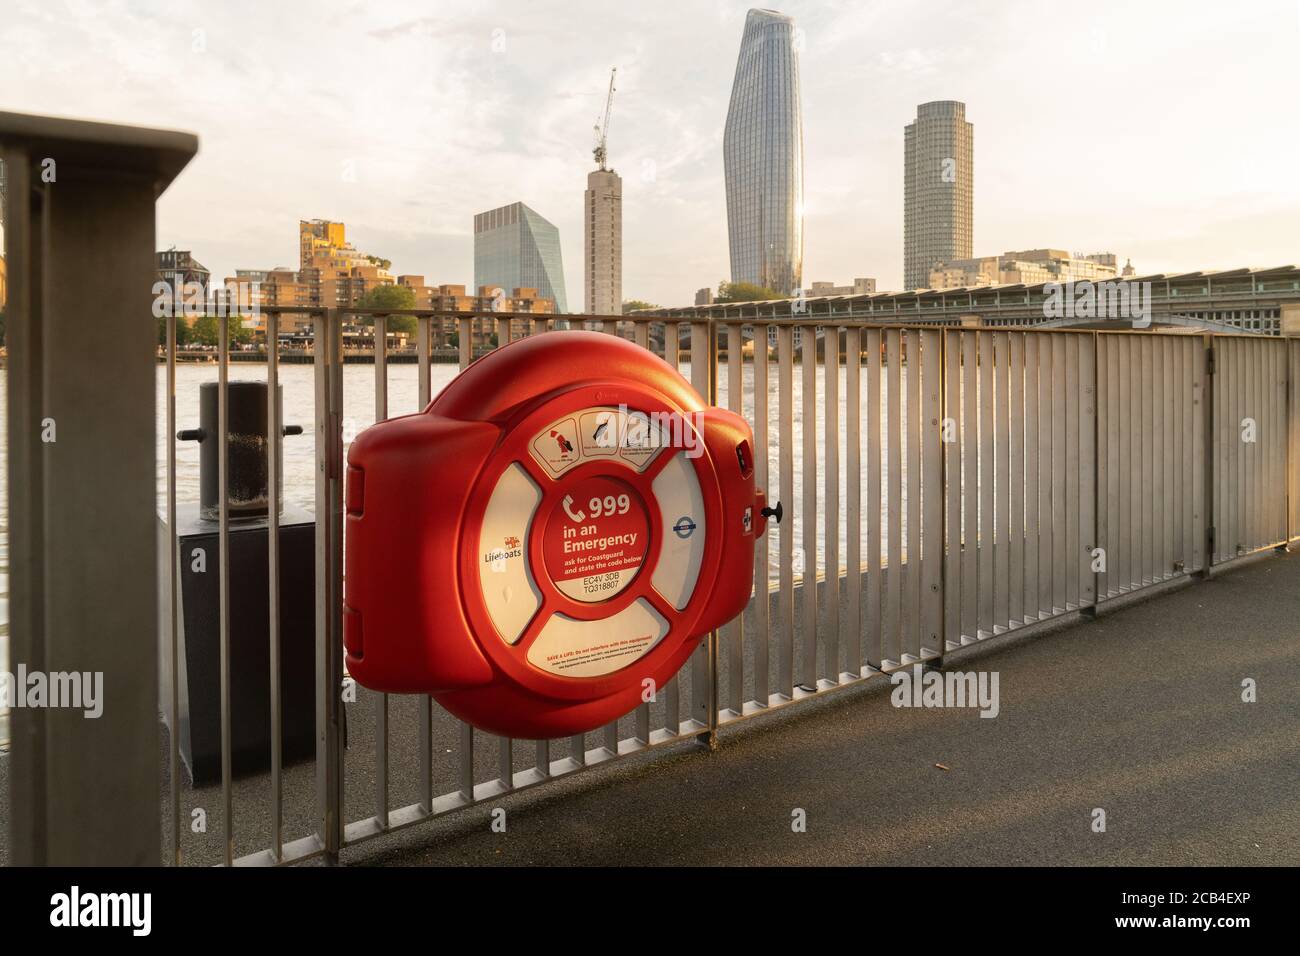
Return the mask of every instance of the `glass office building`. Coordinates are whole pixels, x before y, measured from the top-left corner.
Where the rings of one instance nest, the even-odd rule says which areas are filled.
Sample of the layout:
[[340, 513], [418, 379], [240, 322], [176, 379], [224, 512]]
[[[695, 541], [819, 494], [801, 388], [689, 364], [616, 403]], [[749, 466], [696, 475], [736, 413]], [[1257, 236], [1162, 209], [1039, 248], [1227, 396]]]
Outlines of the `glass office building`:
[[724, 134], [724, 160], [732, 282], [750, 282], [788, 295], [801, 287], [803, 251], [803, 179], [804, 164], [797, 40], [793, 19], [773, 10], [750, 9], [744, 28]]
[[555, 226], [520, 201], [512, 204], [474, 215], [474, 287], [500, 287], [508, 297], [517, 288], [536, 288], [540, 297], [554, 299], [556, 312], [568, 312], [559, 232]]

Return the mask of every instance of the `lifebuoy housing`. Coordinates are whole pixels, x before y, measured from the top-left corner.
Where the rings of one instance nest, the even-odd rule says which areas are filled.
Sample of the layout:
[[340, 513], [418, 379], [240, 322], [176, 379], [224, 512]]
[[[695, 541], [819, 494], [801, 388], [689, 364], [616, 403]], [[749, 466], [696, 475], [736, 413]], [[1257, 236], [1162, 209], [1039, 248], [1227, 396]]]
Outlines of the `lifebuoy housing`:
[[638, 706], [645, 687], [663, 688], [707, 633], [742, 612], [751, 594], [755, 538], [766, 525], [764, 492], [755, 488], [752, 431], [742, 417], [706, 404], [674, 368], [640, 346], [607, 334], [564, 330], [528, 337], [491, 352], [464, 370], [423, 412], [378, 423], [357, 437], [348, 454], [344, 631], [347, 668], [360, 684], [380, 692], [432, 694], [448, 711], [479, 728], [510, 737], [543, 738], [578, 734], [606, 724]]

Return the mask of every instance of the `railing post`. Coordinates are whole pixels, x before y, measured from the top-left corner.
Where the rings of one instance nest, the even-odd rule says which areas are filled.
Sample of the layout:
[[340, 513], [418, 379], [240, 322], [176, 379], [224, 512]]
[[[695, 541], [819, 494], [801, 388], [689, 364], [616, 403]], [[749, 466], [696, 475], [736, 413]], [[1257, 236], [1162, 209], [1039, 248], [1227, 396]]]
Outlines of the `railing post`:
[[[155, 200], [198, 150], [197, 137], [187, 134], [0, 112], [0, 151], [7, 167], [8, 347], [7, 393], [11, 668], [29, 673], [82, 675], [79, 707], [14, 707], [9, 785], [10, 862], [16, 865], [160, 865], [162, 848], [160, 821], [158, 543], [155, 461], [157, 326], [150, 314], [155, 268]], [[95, 321], [86, 321], [87, 290], [93, 290]]]
[[343, 835], [342, 804], [343, 751], [342, 746], [342, 517], [343, 471], [342, 446], [342, 376], [340, 315], [335, 308], [314, 315], [314, 345], [316, 457], [316, 629], [317, 785], [319, 834], [327, 861], [337, 862]]
[[[705, 726], [706, 730], [697, 735], [697, 739], [711, 749], [716, 749], [718, 720], [718, 632], [714, 630], [709, 632], [701, 646], [692, 657], [692, 698], [691, 717]], [[717, 344], [712, 320], [691, 324], [691, 385], [711, 405], [716, 404], [716, 380]]]
[[[1086, 546], [1080, 560], [1088, 560], [1090, 568], [1096, 565], [1092, 553], [1100, 546], [1100, 527], [1102, 508], [1106, 505], [1100, 470], [1101, 455], [1100, 451], [1099, 416], [1100, 403], [1105, 399], [1099, 392], [1100, 373], [1099, 368], [1100, 358], [1098, 344], [1099, 332], [1094, 331], [1089, 338], [1092, 351], [1092, 373], [1091, 382], [1087, 384], [1080, 382], [1085, 397], [1090, 387], [1092, 397], [1091, 414], [1091, 448], [1092, 458], [1091, 467], [1093, 488], [1092, 493], [1092, 517], [1090, 529], [1082, 528], [1090, 537], [1091, 544]], [[1083, 605], [1081, 596], [1081, 614], [1088, 617], [1097, 617], [1101, 594], [1099, 572], [1091, 571], [1092, 584], [1092, 604]]]
[[1198, 373], [1203, 384], [1202, 403], [1204, 459], [1203, 466], [1202, 500], [1198, 503], [1202, 511], [1203, 525], [1202, 566], [1198, 573], [1203, 580], [1211, 577], [1216, 545], [1216, 515], [1213, 507], [1215, 474], [1215, 432], [1216, 372], [1217, 352], [1214, 335], [1206, 333], [1202, 338], [1204, 344], [1202, 365]]

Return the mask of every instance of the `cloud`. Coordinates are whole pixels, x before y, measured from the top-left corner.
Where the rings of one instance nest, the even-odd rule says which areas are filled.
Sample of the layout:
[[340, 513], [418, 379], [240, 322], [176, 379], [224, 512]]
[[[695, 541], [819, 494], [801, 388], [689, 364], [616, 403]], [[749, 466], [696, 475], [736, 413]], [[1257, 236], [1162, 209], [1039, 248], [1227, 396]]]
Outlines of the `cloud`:
[[[472, 282], [471, 216], [487, 208], [522, 199], [561, 229], [569, 300], [582, 303], [582, 196], [611, 66], [619, 69], [610, 137], [611, 164], [624, 176], [624, 293], [628, 297], [680, 304], [729, 273], [720, 141], [747, 4], [664, 0], [656, 4], [443, 0], [431, 16], [426, 2], [76, 0], [11, 0], [0, 31], [0, 108], [194, 130], [202, 152], [159, 203], [159, 244], [189, 248], [218, 275], [297, 261], [296, 222], [302, 218], [341, 218], [360, 248], [393, 259], [394, 269], [453, 284]], [[1287, 165], [1300, 151], [1300, 125], [1289, 122], [1300, 66], [1293, 52], [1300, 26], [1293, 3], [1248, 5], [1226, 20], [1211, 6], [1095, 0], [1078, 29], [1055, 27], [1039, 3], [799, 1], [783, 6], [804, 31], [801, 70], [806, 139], [807, 281], [873, 276], [887, 289], [902, 279], [902, 128], [927, 99], [962, 99], [975, 126], [976, 253], [1019, 247], [1110, 248], [1139, 267], [1191, 268], [1300, 259], [1293, 236], [1300, 184]]]

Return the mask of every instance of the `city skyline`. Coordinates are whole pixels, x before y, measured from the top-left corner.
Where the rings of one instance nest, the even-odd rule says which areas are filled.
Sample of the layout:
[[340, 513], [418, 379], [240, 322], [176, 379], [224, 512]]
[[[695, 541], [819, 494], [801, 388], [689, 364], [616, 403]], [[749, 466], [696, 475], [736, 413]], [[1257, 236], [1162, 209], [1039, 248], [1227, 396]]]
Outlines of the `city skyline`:
[[[304, 16], [306, 5], [228, 3], [220, 15], [148, 2], [98, 18], [95, 4], [51, 5], [17, 0], [0, 38], [13, 55], [0, 64], [3, 108], [191, 129], [202, 135], [203, 151], [159, 205], [158, 246], [190, 249], [219, 277], [241, 268], [291, 265], [298, 255], [284, 227], [308, 215], [346, 221], [360, 248], [383, 250], [395, 270], [461, 283], [473, 274], [469, 216], [512, 195], [553, 215], [570, 262], [582, 254], [581, 211], [574, 198], [589, 170], [591, 122], [600, 114], [610, 65], [619, 66], [618, 167], [624, 178], [624, 296], [676, 306], [729, 274], [721, 132], [747, 4], [663, 4], [650, 11], [574, 3], [561, 14], [514, 4], [453, 5], [433, 19], [417, 3], [391, 3], [380, 13], [341, 6]], [[1208, 11], [1174, 4], [1128, 5], [1101, 0], [1071, 34], [1043, 42], [1038, 8], [1012, 3], [978, 14], [959, 4], [854, 9], [783, 3], [800, 28], [807, 172], [804, 282], [876, 275], [881, 290], [902, 287], [902, 130], [920, 102], [960, 99], [980, 126], [980, 180], [974, 196], [975, 250], [1057, 247], [1123, 250], [1148, 273], [1296, 262], [1292, 225], [1300, 213], [1300, 183], [1284, 170], [1300, 146], [1300, 131], [1284, 118], [1287, 92], [1300, 86], [1300, 64], [1287, 53], [1300, 31], [1294, 3], [1250, 5], [1225, 23]], [[570, 303], [582, 302], [581, 275], [570, 269], [566, 291]], [[597, 44], [578, 24], [601, 23]], [[285, 57], [284, 46], [312, 55]]]

